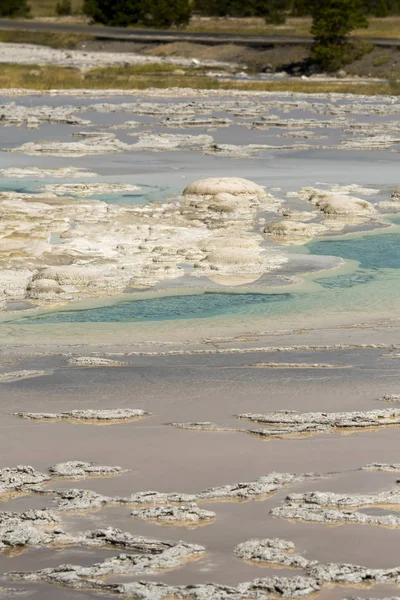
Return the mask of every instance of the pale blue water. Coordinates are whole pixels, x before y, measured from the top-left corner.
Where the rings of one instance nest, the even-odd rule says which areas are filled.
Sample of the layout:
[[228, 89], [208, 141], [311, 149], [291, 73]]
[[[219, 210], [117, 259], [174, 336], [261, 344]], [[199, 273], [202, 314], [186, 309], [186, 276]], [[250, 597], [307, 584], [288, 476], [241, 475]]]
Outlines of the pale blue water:
[[286, 302], [294, 296], [290, 294], [264, 294], [206, 293], [199, 295], [172, 296], [124, 302], [109, 306], [78, 311], [72, 311], [56, 312], [37, 317], [20, 319], [16, 322], [25, 324], [40, 323], [102, 322], [118, 322], [153, 321], [209, 317], [228, 313], [240, 312], [247, 307], [263, 304], [268, 312], [269, 305]]
[[[136, 192], [115, 193], [103, 194], [93, 194], [86, 199], [100, 200], [108, 204], [115, 204], [138, 205], [145, 204], [151, 201], [162, 201], [167, 194], [171, 194], [173, 191], [165, 187], [139, 184], [141, 189]], [[8, 192], [27, 193], [32, 194], [41, 193], [41, 188], [50, 183], [56, 183], [59, 181], [54, 179], [48, 180], [41, 179], [37, 180], [10, 180], [0, 180], [0, 192]], [[75, 198], [83, 198], [72, 192], [69, 195]], [[89, 185], [91, 180], [85, 180]], [[72, 184], [75, 181], [71, 180]]]
[[399, 233], [388, 233], [379, 235], [370, 235], [361, 237], [338, 240], [321, 240], [309, 243], [308, 248], [311, 254], [340, 256], [342, 258], [355, 260], [359, 262], [361, 268], [374, 269], [390, 268], [395, 269], [400, 269], [400, 237]]
[[203, 294], [161, 297], [156, 298], [132, 300], [108, 306], [83, 310], [51, 312], [35, 317], [26, 317], [12, 322], [23, 324], [90, 322], [134, 322], [157, 321], [215, 317], [226, 315], [255, 315], [309, 314], [315, 311], [357, 311], [361, 303], [363, 308], [392, 302], [395, 309], [400, 295], [400, 279], [397, 272], [400, 267], [400, 233], [381, 234], [311, 242], [306, 247], [310, 254], [338, 256], [358, 261], [360, 265], [354, 272], [330, 276], [321, 277], [315, 280], [320, 287], [309, 292], [280, 294], [207, 292]]

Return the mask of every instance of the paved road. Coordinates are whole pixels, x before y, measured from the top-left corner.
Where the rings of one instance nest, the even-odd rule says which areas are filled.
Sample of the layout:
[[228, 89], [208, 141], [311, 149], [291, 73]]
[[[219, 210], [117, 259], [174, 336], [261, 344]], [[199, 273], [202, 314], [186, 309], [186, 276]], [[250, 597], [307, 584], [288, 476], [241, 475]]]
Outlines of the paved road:
[[[177, 41], [186, 41], [213, 45], [229, 43], [254, 47], [265, 47], [279, 45], [303, 45], [311, 42], [312, 37], [302, 36], [266, 36], [223, 34], [190, 33], [179, 31], [175, 31], [131, 29], [112, 27], [86, 25], [66, 23], [52, 23], [33, 20], [0, 20], [0, 29], [6, 29], [65, 33], [88, 34], [98, 39], [119, 40], [150, 43], [163, 43]], [[400, 47], [400, 39], [387, 38], [362, 38], [382, 47]]]

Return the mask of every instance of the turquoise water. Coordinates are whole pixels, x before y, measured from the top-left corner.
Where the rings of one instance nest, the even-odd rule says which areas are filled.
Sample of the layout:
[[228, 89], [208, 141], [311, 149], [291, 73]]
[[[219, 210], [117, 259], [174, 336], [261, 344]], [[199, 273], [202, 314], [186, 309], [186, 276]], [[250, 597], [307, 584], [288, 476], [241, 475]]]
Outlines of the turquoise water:
[[386, 233], [388, 234], [370, 235], [361, 237], [336, 240], [317, 241], [309, 243], [307, 246], [311, 254], [322, 255], [331, 255], [354, 260], [360, 262], [360, 268], [373, 269], [391, 268], [396, 269], [400, 268], [400, 233]]
[[[101, 194], [95, 194], [89, 197], [90, 198], [100, 200], [108, 204], [117, 204], [136, 205], [145, 204], [152, 201], [155, 202], [163, 201], [167, 191], [166, 189], [140, 185], [142, 189], [135, 192], [128, 192], [121, 194], [116, 193], [100, 195]], [[71, 193], [71, 197], [75, 195]]]
[[398, 270], [400, 266], [400, 233], [381, 233], [379, 234], [311, 242], [306, 246], [310, 254], [338, 256], [360, 262], [355, 271], [349, 273], [320, 277], [314, 280], [318, 287], [314, 286], [296, 293], [232, 293], [208, 292], [197, 295], [182, 295], [133, 300], [118, 303], [113, 305], [83, 310], [50, 312], [36, 317], [32, 316], [12, 321], [21, 324], [81, 323], [143, 322], [215, 317], [226, 315], [258, 316], [262, 315], [278, 317], [288, 313], [298, 315], [346, 312], [357, 312], [360, 307], [364, 310], [380, 308], [394, 310], [400, 305], [400, 280]]
[[77, 311], [70, 311], [56, 312], [36, 317], [19, 319], [17, 322], [25, 324], [87, 322], [118, 322], [151, 321], [209, 317], [242, 310], [260, 304], [265, 305], [268, 312], [268, 305], [287, 301], [294, 295], [288, 294], [263, 294], [207, 293], [199, 295], [171, 296], [124, 302], [109, 306]]
[[314, 281], [324, 288], [332, 289], [335, 288], [348, 288], [353, 287], [372, 282], [376, 277], [373, 273], [366, 271], [359, 270], [354, 273], [340, 275], [335, 277], [319, 278]]
[[[115, 204], [138, 205], [145, 204], [151, 201], [162, 201], [167, 193], [171, 193], [171, 190], [161, 187], [138, 184], [141, 189], [135, 192], [103, 194], [94, 194], [88, 197], [84, 198], [71, 192], [69, 195], [72, 197], [85, 200], [88, 199], [100, 200], [108, 204]], [[40, 181], [40, 188], [51, 181], [39, 180], [32, 181], [28, 180], [20, 181], [10, 180], [0, 181], [0, 192], [11, 192], [35, 194], [41, 193], [38, 184]], [[57, 180], [51, 180], [52, 183], [57, 183]], [[86, 182], [90, 185], [90, 179]]]

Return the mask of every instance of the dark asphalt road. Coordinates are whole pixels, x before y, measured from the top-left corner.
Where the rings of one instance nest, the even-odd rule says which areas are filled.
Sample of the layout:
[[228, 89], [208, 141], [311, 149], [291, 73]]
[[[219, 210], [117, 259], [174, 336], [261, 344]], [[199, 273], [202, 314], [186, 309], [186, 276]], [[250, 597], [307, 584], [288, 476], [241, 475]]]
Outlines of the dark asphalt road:
[[[231, 43], [253, 47], [267, 47], [273, 45], [301, 45], [311, 42], [312, 38], [304, 36], [268, 36], [221, 34], [191, 33], [176, 31], [132, 29], [74, 24], [68, 23], [52, 23], [33, 20], [0, 20], [0, 29], [6, 29], [36, 31], [44, 31], [58, 33], [73, 33], [93, 36], [100, 39], [117, 40], [122, 40], [134, 42], [163, 43], [177, 41], [183, 41], [201, 43], [212, 45], [227, 43]], [[386, 47], [400, 47], [400, 39], [387, 38], [364, 38], [377, 46]]]

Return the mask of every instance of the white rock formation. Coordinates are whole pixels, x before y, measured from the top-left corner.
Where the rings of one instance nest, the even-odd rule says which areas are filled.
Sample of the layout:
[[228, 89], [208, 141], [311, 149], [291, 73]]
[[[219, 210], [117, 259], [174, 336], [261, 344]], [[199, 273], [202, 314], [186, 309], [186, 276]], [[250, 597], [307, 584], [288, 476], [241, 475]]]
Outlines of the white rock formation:
[[[177, 279], [186, 274], [190, 277], [207, 277], [219, 284], [237, 285], [256, 280], [265, 273], [277, 269], [287, 261], [287, 256], [275, 247], [264, 247], [264, 237], [254, 231], [259, 211], [276, 211], [280, 204], [260, 186], [250, 181], [236, 178], [214, 178], [196, 182], [188, 186], [182, 195], [163, 203], [129, 206], [58, 195], [72, 192], [78, 195], [127, 190], [134, 186], [111, 184], [78, 184], [46, 185], [41, 193], [0, 192], [0, 301], [4, 307], [7, 300], [28, 299], [44, 304], [51, 302], [64, 303], [74, 299], [97, 297], [107, 294], [118, 294], [130, 286], [153, 286], [164, 279]], [[108, 144], [118, 143], [112, 136], [101, 137], [88, 133], [80, 142], [72, 142], [96, 151]], [[71, 144], [61, 144], [64, 153]]]
[[305, 223], [297, 221], [285, 220], [279, 222], [270, 224], [265, 226], [264, 231], [268, 236], [281, 242], [302, 244], [305, 243], [314, 237], [327, 232], [328, 228], [324, 224], [318, 223]]

